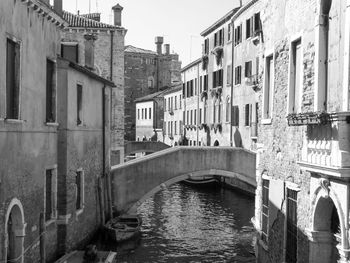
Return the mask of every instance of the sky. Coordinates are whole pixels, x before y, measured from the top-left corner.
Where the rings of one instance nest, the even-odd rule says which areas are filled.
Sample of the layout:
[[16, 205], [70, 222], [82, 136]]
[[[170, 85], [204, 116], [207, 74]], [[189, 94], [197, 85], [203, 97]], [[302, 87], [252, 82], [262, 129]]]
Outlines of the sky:
[[101, 22], [109, 23], [113, 23], [113, 14], [111, 7], [118, 3], [124, 7], [122, 15], [122, 26], [128, 30], [125, 40], [125, 45], [131, 45], [145, 49], [156, 50], [154, 42], [156, 36], [164, 36], [164, 44], [170, 44], [170, 51], [179, 54], [183, 67], [201, 56], [203, 40], [200, 33], [234, 8], [239, 6], [239, 0], [63, 0], [63, 9], [76, 14], [78, 9], [81, 14], [89, 13], [89, 8], [91, 13], [97, 12], [101, 12]]

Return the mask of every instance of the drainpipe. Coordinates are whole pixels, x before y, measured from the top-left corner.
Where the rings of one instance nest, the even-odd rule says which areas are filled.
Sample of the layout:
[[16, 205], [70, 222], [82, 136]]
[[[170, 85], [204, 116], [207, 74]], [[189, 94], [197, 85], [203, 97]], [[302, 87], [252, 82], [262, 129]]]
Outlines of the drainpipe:
[[111, 31], [111, 41], [110, 56], [110, 80], [113, 81], [113, 57], [114, 41], [114, 31], [111, 30], [110, 33]]
[[199, 67], [200, 63], [198, 63], [197, 66], [197, 114], [196, 118], [197, 128], [196, 127], [197, 135], [197, 145], [198, 147], [199, 139], [199, 131], [198, 127], [199, 117], [199, 97], [200, 99], [199, 92], [200, 80]]
[[[230, 121], [229, 119], [230, 127], [230, 146], [233, 146], [233, 136], [232, 117], [233, 97], [233, 90], [234, 72], [235, 74], [234, 65], [234, 53], [235, 47], [234, 42], [235, 36], [234, 23], [234, 19], [231, 20], [232, 30], [232, 42], [231, 40], [232, 48], [232, 52], [231, 71], [231, 83], [230, 87], [231, 91], [230, 108]], [[242, 2], [241, 5], [242, 7]]]

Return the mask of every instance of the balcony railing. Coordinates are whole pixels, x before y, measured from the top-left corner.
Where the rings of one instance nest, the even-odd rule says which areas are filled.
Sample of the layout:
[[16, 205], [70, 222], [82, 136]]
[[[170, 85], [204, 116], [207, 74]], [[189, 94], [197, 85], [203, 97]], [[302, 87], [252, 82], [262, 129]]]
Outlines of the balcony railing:
[[252, 75], [248, 77], [245, 77], [245, 83], [247, 86], [251, 86], [256, 92], [256, 88], [258, 85], [258, 74], [254, 74], [256, 75]]
[[350, 134], [350, 112], [345, 112], [341, 113], [337, 113], [307, 114], [302, 117], [300, 113], [297, 119], [287, 120], [297, 125], [307, 125], [303, 140], [301, 161], [299, 163], [303, 169], [313, 172], [318, 172], [340, 177], [350, 177], [350, 142], [349, 138]]

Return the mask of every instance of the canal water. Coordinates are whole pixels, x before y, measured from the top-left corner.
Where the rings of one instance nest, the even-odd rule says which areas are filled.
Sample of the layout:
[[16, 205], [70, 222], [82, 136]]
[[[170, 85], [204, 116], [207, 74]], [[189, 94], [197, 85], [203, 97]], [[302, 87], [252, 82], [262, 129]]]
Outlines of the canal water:
[[147, 200], [139, 207], [138, 212], [142, 217], [143, 222], [141, 236], [137, 241], [130, 241], [113, 249], [105, 244], [105, 249], [118, 250], [118, 262], [246, 262], [251, 257], [253, 251], [252, 242], [254, 234], [250, 220], [254, 214], [254, 198], [248, 197], [232, 190], [218, 187], [214, 189], [192, 187], [180, 183], [163, 190]]

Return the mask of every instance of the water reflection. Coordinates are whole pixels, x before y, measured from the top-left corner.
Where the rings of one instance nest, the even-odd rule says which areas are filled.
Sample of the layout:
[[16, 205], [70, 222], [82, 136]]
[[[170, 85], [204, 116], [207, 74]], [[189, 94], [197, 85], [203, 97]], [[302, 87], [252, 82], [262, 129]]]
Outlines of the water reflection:
[[148, 200], [138, 209], [138, 213], [142, 215], [143, 223], [141, 237], [137, 243], [128, 247], [128, 243], [118, 247], [118, 262], [233, 262], [236, 255], [244, 257], [251, 256], [252, 248], [251, 244], [253, 235], [250, 219], [254, 213], [254, 199], [241, 195], [230, 190], [220, 189], [197, 189], [181, 184], [176, 184], [167, 189], [163, 190]]

